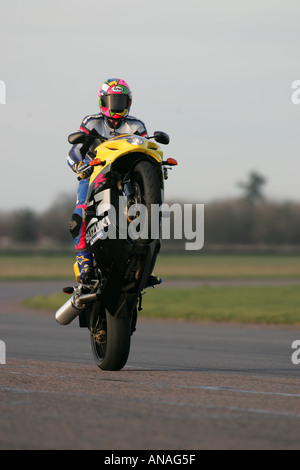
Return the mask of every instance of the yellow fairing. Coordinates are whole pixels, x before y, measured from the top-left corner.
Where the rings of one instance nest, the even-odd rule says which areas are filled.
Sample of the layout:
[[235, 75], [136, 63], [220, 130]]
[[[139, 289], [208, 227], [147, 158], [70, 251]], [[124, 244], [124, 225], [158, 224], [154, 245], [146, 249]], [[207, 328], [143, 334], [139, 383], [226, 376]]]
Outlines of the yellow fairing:
[[104, 168], [120, 157], [126, 154], [127, 155], [131, 153], [144, 153], [150, 157], [154, 158], [157, 162], [161, 163], [163, 159], [163, 154], [158, 145], [154, 142], [142, 137], [134, 135], [125, 135], [119, 136], [108, 140], [98, 146], [95, 150], [96, 154], [96, 158], [100, 158], [103, 163], [105, 160], [105, 165], [98, 166], [94, 168], [94, 171], [90, 179], [90, 184], [99, 173]]

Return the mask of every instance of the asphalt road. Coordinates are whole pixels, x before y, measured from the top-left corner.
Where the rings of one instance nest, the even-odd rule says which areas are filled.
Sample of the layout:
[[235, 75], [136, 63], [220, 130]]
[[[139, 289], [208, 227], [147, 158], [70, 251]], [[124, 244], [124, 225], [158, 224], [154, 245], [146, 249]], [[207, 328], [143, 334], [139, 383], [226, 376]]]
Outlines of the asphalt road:
[[103, 372], [94, 364], [87, 330], [78, 328], [77, 321], [68, 326], [59, 326], [50, 312], [35, 312], [20, 306], [20, 300], [33, 294], [56, 292], [62, 283], [0, 283], [0, 339], [6, 344], [6, 364], [0, 364], [0, 449], [63, 449], [148, 450], [256, 449], [300, 449], [300, 366], [292, 363], [292, 342], [300, 339], [300, 328], [260, 327], [142, 320], [138, 322], [138, 328], [133, 337], [130, 356], [126, 366], [121, 372]]

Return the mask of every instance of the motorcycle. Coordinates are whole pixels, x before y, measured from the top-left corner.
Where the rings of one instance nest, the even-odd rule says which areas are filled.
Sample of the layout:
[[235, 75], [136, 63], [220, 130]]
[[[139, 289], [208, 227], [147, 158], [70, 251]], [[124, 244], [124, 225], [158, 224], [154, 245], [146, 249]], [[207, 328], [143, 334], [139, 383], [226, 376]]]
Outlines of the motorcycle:
[[158, 144], [169, 144], [169, 137], [166, 133], [159, 131], [154, 132], [153, 136], [146, 138], [133, 134], [116, 134], [108, 139], [100, 135], [93, 129], [88, 135], [80, 131], [69, 135], [68, 140], [71, 145], [82, 143], [82, 150], [90, 159], [89, 165], [92, 169], [87, 196], [86, 223], [86, 243], [88, 250], [94, 255], [93, 279], [86, 284], [80, 283], [78, 266], [75, 262], [74, 271], [78, 286], [63, 288], [64, 292], [72, 296], [55, 314], [58, 324], [67, 325], [79, 316], [79, 326], [89, 329], [94, 360], [101, 370], [120, 370], [126, 365], [130, 351], [131, 337], [136, 329], [138, 313], [142, 308], [142, 299], [145, 289], [158, 285], [162, 281], [152, 274], [160, 248], [161, 213], [159, 209], [164, 199], [164, 183], [169, 169], [178, 163], [173, 159], [163, 160], [163, 153]]

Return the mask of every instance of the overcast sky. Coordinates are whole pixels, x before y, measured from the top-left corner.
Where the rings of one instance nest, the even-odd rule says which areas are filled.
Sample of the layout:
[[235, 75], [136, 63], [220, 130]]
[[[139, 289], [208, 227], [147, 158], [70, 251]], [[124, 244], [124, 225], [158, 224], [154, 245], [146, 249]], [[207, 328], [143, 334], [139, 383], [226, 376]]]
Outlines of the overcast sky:
[[238, 181], [245, 181], [250, 171], [255, 170], [267, 178], [265, 193], [270, 198], [281, 200], [300, 200], [299, 170], [300, 106], [292, 103], [292, 82], [300, 79], [299, 47], [300, 43], [299, 13], [300, 3], [296, 0], [226, 0], [158, 0], [144, 1], [132, 0], [111, 2], [99, 0], [12, 0], [1, 3], [1, 48], [0, 79], [6, 83], [6, 104], [0, 104], [1, 135], [0, 210], [28, 207], [40, 211], [49, 207], [59, 193], [75, 194], [77, 187], [76, 175], [67, 167], [66, 158], [69, 148], [66, 136], [78, 128], [84, 116], [98, 112], [98, 89], [103, 81], [114, 76], [126, 79], [134, 93], [131, 114], [145, 121], [150, 135], [155, 130], [163, 130], [170, 134], [171, 144], [165, 147], [165, 156], [177, 158], [179, 166], [171, 172], [166, 185], [166, 198], [201, 202], [239, 195]]

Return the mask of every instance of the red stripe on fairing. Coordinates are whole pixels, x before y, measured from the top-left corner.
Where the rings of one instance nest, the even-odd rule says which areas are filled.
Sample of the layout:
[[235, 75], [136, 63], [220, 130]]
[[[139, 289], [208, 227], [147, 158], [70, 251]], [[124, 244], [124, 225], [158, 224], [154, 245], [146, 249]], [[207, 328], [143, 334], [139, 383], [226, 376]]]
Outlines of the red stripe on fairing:
[[104, 182], [106, 179], [103, 174], [100, 174], [95, 181], [95, 190], [100, 184], [100, 183]]
[[81, 208], [86, 209], [87, 209], [87, 205], [85, 204], [80, 204], [82, 205], [77, 205], [75, 209]]
[[80, 131], [82, 131], [88, 134], [89, 134], [89, 131], [84, 128], [80, 127]]
[[148, 133], [147, 132], [141, 135], [143, 137], [148, 137]]

